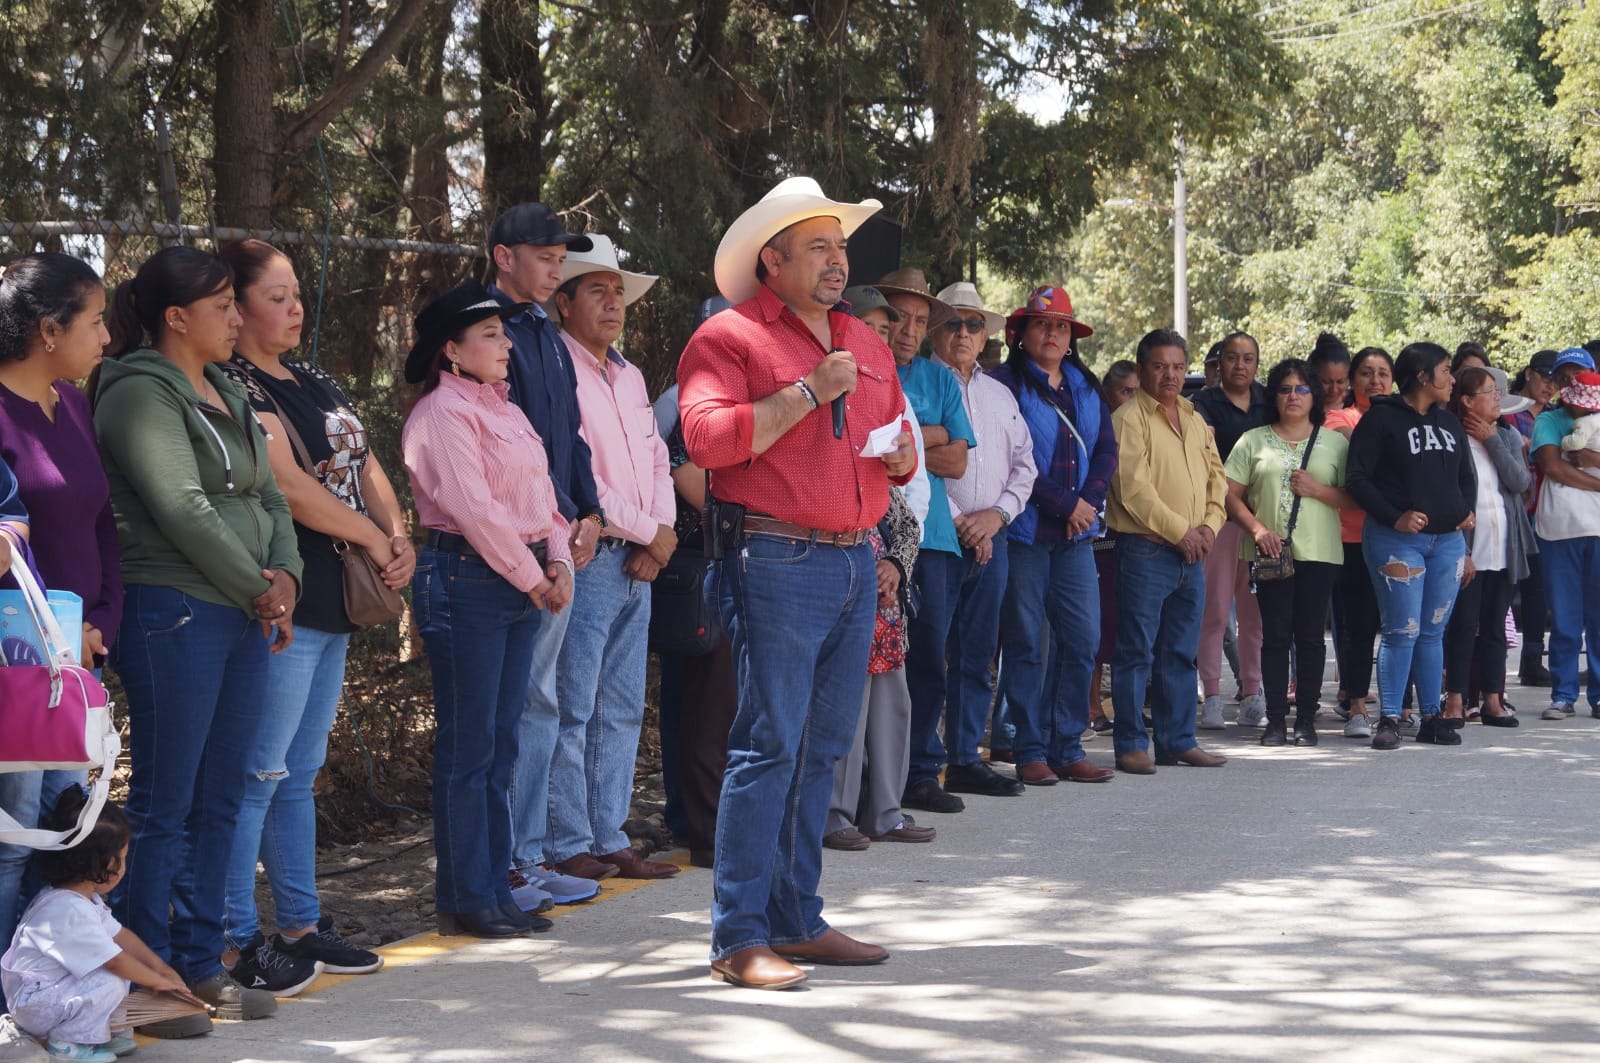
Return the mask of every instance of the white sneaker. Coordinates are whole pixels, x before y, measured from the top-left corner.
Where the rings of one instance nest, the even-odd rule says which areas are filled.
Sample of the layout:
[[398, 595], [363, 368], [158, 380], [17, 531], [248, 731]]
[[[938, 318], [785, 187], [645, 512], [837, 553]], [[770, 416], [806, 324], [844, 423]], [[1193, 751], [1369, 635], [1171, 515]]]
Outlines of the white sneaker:
[[26, 1061], [42, 1063], [50, 1058], [43, 1047], [36, 1041], [18, 1028], [9, 1014], [0, 1014], [0, 1060], [13, 1061]]
[[1414, 737], [1419, 733], [1420, 727], [1420, 723], [1419, 716], [1414, 713], [1410, 715], [1403, 715], [1399, 727], [1400, 734], [1409, 737]]
[[1247, 696], [1242, 700], [1238, 714], [1238, 722], [1240, 726], [1258, 727], [1263, 725], [1266, 719], [1266, 706], [1264, 696], [1260, 693], [1255, 693]]
[[527, 884], [533, 886], [550, 895], [555, 904], [570, 904], [587, 900], [599, 894], [600, 886], [599, 881], [564, 875], [546, 866], [530, 866], [519, 869]]
[[1372, 731], [1368, 716], [1364, 713], [1352, 713], [1349, 717], [1343, 730], [1344, 737], [1349, 738], [1367, 739], [1371, 737]]
[[1204, 699], [1197, 725], [1198, 729], [1213, 730], [1225, 730], [1225, 723], [1221, 695], [1211, 695]]
[[1572, 703], [1562, 702], [1554, 702], [1541, 713], [1541, 720], [1563, 720], [1576, 715], [1576, 710]]

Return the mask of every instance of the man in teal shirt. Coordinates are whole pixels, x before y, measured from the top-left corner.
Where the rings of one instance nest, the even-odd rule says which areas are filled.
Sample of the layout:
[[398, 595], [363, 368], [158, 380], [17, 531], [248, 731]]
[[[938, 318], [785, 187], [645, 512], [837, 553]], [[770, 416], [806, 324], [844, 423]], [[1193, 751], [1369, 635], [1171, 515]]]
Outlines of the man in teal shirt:
[[[964, 556], [947, 500], [945, 477], [958, 478], [965, 472], [968, 448], [978, 444], [965, 411], [959, 384], [952, 373], [918, 354], [929, 328], [940, 325], [952, 311], [933, 295], [921, 270], [909, 268], [890, 273], [874, 285], [901, 316], [890, 328], [889, 341], [903, 392], [922, 426], [930, 495], [929, 510], [912, 579], [921, 604], [909, 624], [910, 647], [905, 670], [911, 699], [910, 765], [902, 807], [945, 813], [962, 811], [963, 801], [939, 786], [939, 772], [946, 758], [936, 730], [944, 711], [946, 646], [962, 583], [971, 559]], [[997, 775], [996, 792], [1020, 785]]]

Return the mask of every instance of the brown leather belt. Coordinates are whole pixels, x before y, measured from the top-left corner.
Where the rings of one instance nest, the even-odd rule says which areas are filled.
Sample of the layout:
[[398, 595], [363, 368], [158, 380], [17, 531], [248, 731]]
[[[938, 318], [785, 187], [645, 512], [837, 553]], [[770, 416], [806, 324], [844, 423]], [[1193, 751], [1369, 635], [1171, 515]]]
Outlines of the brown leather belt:
[[847, 548], [853, 547], [865, 541], [868, 533], [864, 528], [846, 532], [831, 532], [819, 530], [761, 515], [747, 514], [744, 520], [744, 529], [747, 534], [758, 534]]
[[[1175, 549], [1174, 545], [1162, 537], [1157, 535], [1141, 533], [1135, 533], [1135, 537], [1143, 539], [1153, 543], [1159, 546]], [[1118, 533], [1122, 535], [1127, 533]]]

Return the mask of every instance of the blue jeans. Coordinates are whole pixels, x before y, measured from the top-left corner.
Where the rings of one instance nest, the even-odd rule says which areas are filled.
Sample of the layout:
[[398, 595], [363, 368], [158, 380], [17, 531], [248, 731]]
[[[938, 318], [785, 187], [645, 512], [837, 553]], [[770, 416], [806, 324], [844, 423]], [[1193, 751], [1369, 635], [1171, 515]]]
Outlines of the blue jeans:
[[[1114, 713], [1113, 746], [1117, 756], [1146, 749], [1152, 737], [1157, 759], [1175, 757], [1195, 747], [1198, 643], [1205, 596], [1203, 560], [1187, 564], [1179, 552], [1135, 535], [1121, 535], [1116, 544], [1118, 629], [1112, 674]], [[1150, 686], [1153, 735], [1147, 736], [1142, 714], [1147, 682]]]
[[1363, 553], [1379, 606], [1380, 634], [1377, 668], [1381, 714], [1399, 718], [1408, 679], [1416, 681], [1416, 704], [1423, 717], [1439, 714], [1444, 665], [1443, 638], [1464, 572], [1465, 542], [1460, 531], [1439, 535], [1404, 533], [1369, 518], [1363, 524]]
[[548, 856], [554, 863], [584, 853], [604, 855], [630, 847], [622, 826], [630, 811], [634, 773], [644, 709], [651, 584], [633, 579], [622, 570], [630, 547], [606, 539], [590, 563], [576, 574], [571, 617], [559, 660], [557, 684], [560, 713], [560, 730], [550, 771]]
[[517, 726], [518, 748], [510, 794], [512, 833], [512, 865], [518, 868], [538, 866], [547, 862], [545, 845], [549, 831], [550, 772], [559, 730], [558, 663], [574, 607], [575, 602], [556, 615], [543, 614], [534, 638], [525, 704]]
[[436, 724], [433, 800], [437, 911], [444, 913], [468, 913], [512, 903], [507, 873], [511, 858], [510, 787], [518, 746], [518, 729], [527, 698], [534, 643], [545, 614], [480, 558], [423, 548], [413, 577], [413, 609], [430, 657]]
[[[85, 771], [48, 770], [24, 772], [0, 773], [0, 807], [14, 818], [21, 827], [30, 828], [38, 826], [41, 817], [53, 809], [61, 794], [70, 786], [84, 784], [88, 778]], [[8, 949], [21, 913], [43, 883], [35, 881], [37, 874], [29, 874], [29, 860], [34, 850], [23, 846], [0, 844], [0, 940]], [[0, 990], [0, 1010], [4, 1010], [4, 993]]]
[[130, 585], [111, 663], [125, 687], [129, 706], [131, 774], [126, 809], [132, 828], [126, 876], [112, 896], [115, 916], [192, 985], [222, 971], [228, 859], [243, 797], [244, 775], [239, 769], [254, 744], [264, 708], [270, 653], [257, 621], [236, 607], [210, 603], [165, 586]]
[[821, 871], [821, 846], [837, 761], [849, 751], [858, 721], [876, 610], [876, 567], [871, 546], [865, 543], [847, 549], [758, 535], [748, 537], [740, 551], [715, 565], [709, 578], [733, 649], [739, 686], [738, 709], [728, 736], [728, 757], [717, 820], [712, 910], [712, 959], [752, 947], [801, 943], [817, 938], [828, 929], [817, 890]]
[[328, 739], [342, 691], [348, 636], [298, 626], [290, 648], [269, 658], [261, 724], [255, 742], [240, 765], [244, 788], [227, 874], [227, 937], [236, 947], [245, 945], [260, 930], [254, 898], [257, 860], [264, 864], [273, 895], [277, 926], [285, 931], [316, 927], [321, 915], [315, 878], [316, 816], [313, 788], [326, 756]]
[[918, 554], [912, 576], [920, 604], [908, 621], [908, 652], [906, 662], [906, 677], [912, 705], [910, 729], [910, 765], [906, 783], [907, 789], [919, 782], [937, 777], [946, 761], [946, 750], [939, 734], [939, 722], [945, 712], [947, 691], [946, 670], [949, 635], [969, 562], [964, 556], [930, 548]]
[[1600, 706], [1600, 535], [1564, 540], [1539, 540], [1538, 562], [1542, 573], [1551, 619], [1549, 634], [1549, 667], [1552, 677], [1552, 701], [1576, 704], [1580, 687], [1579, 656], [1586, 636], [1588, 652], [1587, 675], [1587, 696], [1590, 706]]
[[[1085, 758], [1080, 736], [1088, 725], [1090, 686], [1100, 635], [1098, 577], [1090, 543], [1027, 544], [1011, 542], [1010, 581], [1006, 592], [1003, 624], [1008, 675], [1006, 690], [1016, 731], [1014, 758], [1018, 766], [1043, 762], [1067, 766]], [[1045, 630], [1051, 637], [1048, 673], [1041, 643]]]

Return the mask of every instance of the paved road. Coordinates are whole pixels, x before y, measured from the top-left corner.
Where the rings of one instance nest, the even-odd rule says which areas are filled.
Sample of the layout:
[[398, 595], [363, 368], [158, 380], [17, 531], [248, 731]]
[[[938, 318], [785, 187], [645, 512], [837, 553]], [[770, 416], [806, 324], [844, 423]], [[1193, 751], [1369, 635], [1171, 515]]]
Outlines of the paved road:
[[[816, 969], [806, 989], [778, 994], [732, 989], [707, 979], [709, 871], [697, 870], [564, 913], [553, 932], [532, 940], [464, 945], [428, 936], [393, 946], [384, 973], [325, 982], [266, 1021], [220, 1025], [209, 1039], [145, 1046], [140, 1059], [280, 1061], [333, 1058], [368, 1061], [872, 1059], [1475, 1060], [1600, 1058], [1600, 830], [1600, 720], [1538, 721], [1539, 695], [1511, 691], [1525, 721], [1518, 731], [1468, 727], [1463, 748], [1406, 745], [1391, 754], [1341, 739], [1330, 719], [1319, 749], [1264, 750], [1234, 728], [1205, 742], [1234, 758], [1221, 770], [1173, 768], [1100, 786], [1059, 785], [1014, 799], [972, 799], [963, 815], [925, 817], [941, 830], [932, 846], [878, 844], [865, 853], [827, 853], [824, 886], [834, 924], [892, 949], [888, 964], [866, 969]], [[1104, 738], [1088, 746], [1095, 762], [1110, 762]]]

